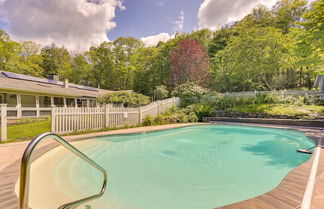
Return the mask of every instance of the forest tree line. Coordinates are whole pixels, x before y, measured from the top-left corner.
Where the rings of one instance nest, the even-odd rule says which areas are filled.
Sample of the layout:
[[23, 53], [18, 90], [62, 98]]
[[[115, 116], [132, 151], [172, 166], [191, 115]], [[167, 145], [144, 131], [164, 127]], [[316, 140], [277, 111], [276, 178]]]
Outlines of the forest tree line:
[[98, 46], [94, 46], [84, 53], [72, 53], [63, 47], [59, 47], [54, 44], [44, 47], [31, 41], [14, 42], [5, 31], [0, 30], [0, 70], [8, 71], [46, 78], [49, 74], [58, 73], [61, 79], [67, 79], [73, 83], [113, 90], [132, 90], [149, 96], [153, 95], [154, 89], [158, 86], [165, 85], [171, 92], [177, 85], [190, 81], [218, 92], [285, 89], [292, 88], [312, 88], [316, 75], [323, 72], [324, 26], [324, 0], [316, 0], [309, 5], [307, 0], [280, 0], [270, 9], [261, 5], [253, 9], [251, 13], [241, 20], [232, 24], [223, 26], [214, 32], [204, 29], [188, 33], [176, 34], [175, 38], [152, 47], [145, 47], [143, 42], [133, 37], [121, 37], [112, 42], [105, 42]]

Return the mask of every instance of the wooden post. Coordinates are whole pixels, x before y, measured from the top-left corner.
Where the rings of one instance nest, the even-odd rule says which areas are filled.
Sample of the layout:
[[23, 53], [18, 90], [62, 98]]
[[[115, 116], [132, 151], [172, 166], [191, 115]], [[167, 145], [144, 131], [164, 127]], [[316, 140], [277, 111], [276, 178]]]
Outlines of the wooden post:
[[109, 127], [109, 106], [107, 103], [105, 106], [105, 128]]
[[0, 142], [8, 141], [7, 140], [7, 104], [1, 104], [1, 135]]
[[64, 96], [63, 101], [64, 107], [67, 107], [66, 98]]
[[39, 96], [35, 96], [36, 102], [36, 117], [39, 118], [40, 116], [40, 110], [39, 107], [40, 109], [39, 100]]
[[55, 133], [56, 129], [55, 131], [56, 128], [55, 123], [56, 121], [55, 120], [56, 118], [55, 105], [52, 105], [51, 108], [51, 131]]
[[22, 108], [21, 101], [21, 95], [19, 94], [17, 94], [17, 118], [21, 118], [22, 114], [22, 111], [21, 106]]
[[141, 124], [143, 119], [142, 116], [142, 109], [143, 108], [139, 107], [139, 123]]
[[54, 102], [54, 97], [50, 97], [51, 99], [51, 106], [55, 105]]

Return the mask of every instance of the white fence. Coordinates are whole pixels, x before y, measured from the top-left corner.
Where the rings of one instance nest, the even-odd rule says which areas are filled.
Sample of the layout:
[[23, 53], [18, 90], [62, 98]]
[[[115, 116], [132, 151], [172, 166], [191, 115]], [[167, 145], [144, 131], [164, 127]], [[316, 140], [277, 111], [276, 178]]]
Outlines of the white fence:
[[113, 128], [136, 125], [142, 123], [143, 118], [148, 115], [155, 117], [166, 110], [175, 105], [179, 105], [180, 101], [179, 98], [172, 98], [163, 100], [151, 103], [151, 104], [137, 108], [116, 108], [109, 105], [102, 107], [74, 108], [76, 107], [52, 107], [52, 117], [51, 128], [52, 132], [58, 133], [60, 134], [65, 133], [69, 133], [74, 131], [78, 131], [93, 130], [107, 128]]
[[1, 133], [0, 138], [0, 142], [2, 141], [6, 141], [7, 139], [7, 104], [0, 104], [0, 115], [1, 113], [0, 122], [0, 127], [1, 127], [0, 129]]
[[324, 92], [322, 92], [311, 90], [279, 90], [277, 91], [256, 91], [238, 92], [229, 92], [223, 93], [220, 95], [225, 95], [237, 97], [249, 97], [254, 96], [258, 94], [270, 94], [274, 95], [293, 96], [298, 96], [315, 97], [320, 97], [320, 99], [322, 99], [324, 95]]

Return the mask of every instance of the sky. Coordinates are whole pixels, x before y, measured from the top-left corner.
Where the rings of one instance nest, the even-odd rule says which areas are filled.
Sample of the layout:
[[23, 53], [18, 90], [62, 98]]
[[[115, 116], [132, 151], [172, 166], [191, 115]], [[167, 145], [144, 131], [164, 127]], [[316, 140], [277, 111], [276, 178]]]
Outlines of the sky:
[[271, 8], [276, 2], [276, 0], [67, 0], [0, 0], [0, 28], [5, 30], [14, 41], [31, 40], [45, 46], [53, 42], [59, 46], [63, 45], [71, 51], [78, 52], [82, 52], [88, 50], [90, 46], [96, 46], [105, 41], [113, 41], [119, 37], [126, 37], [131, 36], [142, 40], [146, 46], [154, 46], [160, 41], [166, 41], [174, 36], [175, 32], [191, 32], [198, 29], [207, 28], [215, 30], [221, 26], [241, 19], [250, 12], [255, 7], [261, 3]]

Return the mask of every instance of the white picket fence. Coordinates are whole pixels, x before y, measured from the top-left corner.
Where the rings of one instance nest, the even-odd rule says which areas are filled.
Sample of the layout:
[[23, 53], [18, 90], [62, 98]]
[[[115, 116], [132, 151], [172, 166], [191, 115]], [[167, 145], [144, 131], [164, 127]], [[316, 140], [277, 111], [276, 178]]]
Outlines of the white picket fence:
[[323, 98], [324, 92], [322, 92], [311, 90], [279, 90], [277, 91], [256, 91], [238, 92], [230, 92], [222, 93], [219, 95], [224, 95], [236, 97], [249, 97], [254, 96], [258, 94], [270, 94], [274, 95], [291, 96], [302, 96], [318, 98], [322, 99]]
[[7, 104], [0, 104], [0, 116], [1, 114], [0, 121], [0, 132], [1, 130], [0, 138], [0, 142], [2, 141], [6, 141], [7, 139]]
[[112, 105], [107, 105], [104, 107], [89, 107], [85, 108], [65, 107], [52, 107], [51, 128], [52, 132], [61, 134], [66, 133], [70, 133], [76, 131], [96, 130], [106, 128], [114, 128], [128, 126], [133, 126], [142, 123], [144, 117], [148, 115], [155, 117], [159, 114], [162, 113], [171, 107], [180, 104], [180, 98], [172, 98], [163, 100], [151, 103], [151, 104], [137, 108], [123, 108], [125, 107], [117, 108], [110, 106]]

